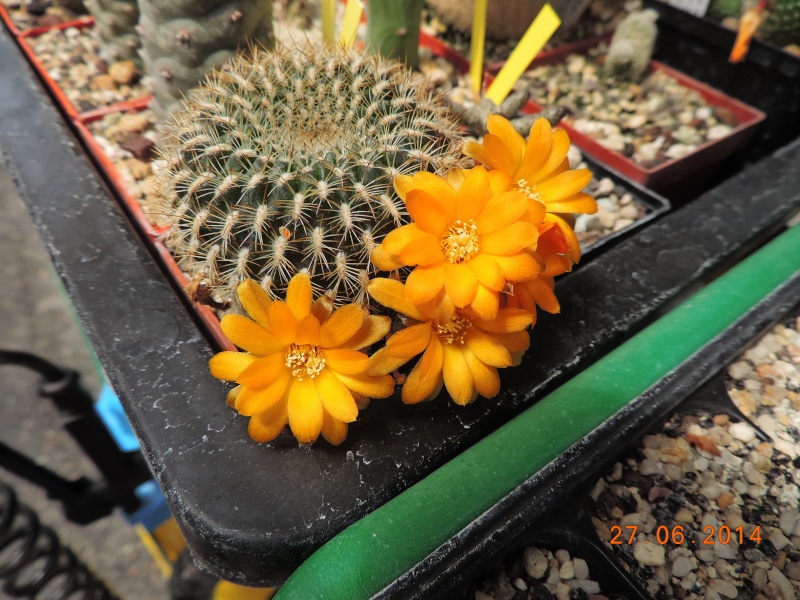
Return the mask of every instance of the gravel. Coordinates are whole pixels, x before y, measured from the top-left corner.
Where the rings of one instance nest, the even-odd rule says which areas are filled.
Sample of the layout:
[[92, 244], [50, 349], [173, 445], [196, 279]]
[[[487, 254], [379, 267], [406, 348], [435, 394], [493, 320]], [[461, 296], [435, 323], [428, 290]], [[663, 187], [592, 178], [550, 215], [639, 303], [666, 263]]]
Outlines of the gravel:
[[601, 43], [586, 55], [574, 54], [561, 63], [540, 66], [526, 72], [516, 85], [518, 89], [526, 88], [530, 91], [532, 100], [543, 106], [563, 106], [568, 112], [565, 122], [610, 150], [623, 154], [645, 168], [652, 168], [670, 160], [685, 157], [707, 142], [723, 138], [732, 132], [737, 123], [732, 113], [721, 107], [710, 107], [699, 93], [683, 86], [675, 79], [661, 71], [651, 72], [639, 85], [605, 78], [602, 74], [602, 65], [607, 47]]
[[[800, 480], [800, 318], [776, 327], [728, 368], [730, 395], [739, 408], [775, 441], [762, 441], [749, 423], [735, 422], [724, 414], [675, 415], [654, 433], [645, 437], [641, 445], [597, 482], [592, 494], [595, 527], [602, 540], [621, 560], [626, 568], [655, 598], [793, 600], [800, 590], [800, 490], [795, 482]], [[622, 544], [610, 545], [615, 524], [623, 528]], [[631, 544], [627, 544], [630, 531], [625, 526], [639, 527]], [[672, 537], [678, 526], [683, 526], [684, 540]], [[727, 533], [723, 526], [731, 531], [730, 543], [724, 543]]]
[[72, 21], [84, 17], [64, 7], [53, 5], [49, 2], [35, 1], [28, 4], [29, 9], [23, 6], [22, 0], [0, 0], [0, 2], [6, 10], [14, 24], [23, 31], [28, 29], [51, 26]]
[[608, 600], [601, 592], [599, 584], [591, 578], [588, 565], [582, 558], [570, 555], [567, 550], [561, 549], [554, 552], [540, 547], [530, 546], [507, 558], [501, 566], [466, 594], [465, 600], [573, 600], [581, 599]]

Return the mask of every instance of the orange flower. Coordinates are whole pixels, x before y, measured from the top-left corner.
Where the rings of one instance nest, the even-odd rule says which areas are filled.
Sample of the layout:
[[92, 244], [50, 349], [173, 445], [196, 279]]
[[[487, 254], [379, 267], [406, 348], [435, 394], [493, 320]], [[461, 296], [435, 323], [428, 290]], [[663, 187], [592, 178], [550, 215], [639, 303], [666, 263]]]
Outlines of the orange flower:
[[470, 308], [483, 319], [490, 320], [497, 315], [500, 292], [508, 281], [520, 281], [536, 278], [541, 266], [526, 249], [535, 245], [538, 235], [536, 224], [522, 219], [529, 209], [526, 196], [516, 190], [508, 190], [508, 178], [500, 173], [492, 175], [479, 166], [465, 172], [458, 172], [448, 179], [426, 172], [417, 173], [413, 177], [399, 176], [395, 178], [395, 189], [404, 200], [413, 222], [390, 232], [372, 255], [372, 261], [382, 270], [393, 270], [405, 266], [417, 267], [407, 276], [405, 292], [409, 301], [416, 306], [432, 300], [441, 312], [437, 315], [443, 323], [453, 316], [455, 308]]
[[500, 381], [497, 369], [518, 364], [530, 341], [526, 328], [531, 324], [531, 314], [519, 308], [501, 308], [493, 320], [485, 320], [467, 311], [457, 311], [446, 321], [436, 320], [432, 302], [417, 306], [410, 302], [403, 284], [395, 280], [377, 278], [370, 282], [368, 292], [380, 303], [418, 322], [392, 335], [384, 348], [377, 351], [371, 358], [370, 374], [379, 375], [393, 371], [421, 353], [421, 357], [406, 379], [402, 389], [402, 398], [405, 403], [411, 404], [434, 398], [444, 385], [451, 397], [457, 404], [466, 405], [474, 401], [479, 394], [490, 399], [500, 391]]
[[239, 300], [251, 319], [242, 315], [227, 315], [221, 321], [223, 332], [245, 352], [220, 352], [209, 361], [211, 374], [220, 379], [239, 383], [228, 395], [228, 403], [250, 419], [248, 432], [255, 441], [264, 442], [274, 439], [287, 423], [300, 443], [312, 444], [320, 434], [333, 445], [341, 443], [347, 435], [347, 423], [355, 421], [359, 411], [358, 403], [367, 397], [384, 398], [393, 393], [394, 383], [390, 376], [375, 376], [367, 374], [370, 358], [359, 350], [381, 339], [390, 329], [389, 317], [368, 316], [363, 308], [354, 304], [343, 306], [334, 311], [330, 299], [323, 296], [312, 304], [312, 290], [309, 275], [300, 272], [290, 281], [285, 302], [271, 300], [266, 292], [253, 280], [244, 280], [237, 289]]
[[514, 284], [512, 293], [503, 295], [501, 305], [507, 308], [519, 308], [531, 313], [532, 317], [531, 325], [535, 325], [537, 318], [537, 307], [552, 314], [560, 313], [560, 305], [554, 293], [554, 277], [541, 276], [534, 280]]
[[525, 193], [532, 202], [543, 202], [548, 214], [544, 221], [553, 223], [562, 231], [568, 243], [568, 254], [573, 263], [580, 260], [580, 247], [570, 225], [552, 213], [584, 213], [591, 214], [597, 211], [596, 201], [590, 196], [581, 192], [591, 180], [591, 172], [587, 169], [570, 170], [567, 155], [570, 144], [568, 133], [559, 129], [553, 131], [549, 122], [544, 118], [534, 121], [527, 143], [506, 119], [498, 115], [491, 115], [488, 120], [488, 132], [483, 139], [483, 143], [466, 142], [461, 149], [464, 153], [487, 167], [506, 173], [510, 178], [511, 186]]

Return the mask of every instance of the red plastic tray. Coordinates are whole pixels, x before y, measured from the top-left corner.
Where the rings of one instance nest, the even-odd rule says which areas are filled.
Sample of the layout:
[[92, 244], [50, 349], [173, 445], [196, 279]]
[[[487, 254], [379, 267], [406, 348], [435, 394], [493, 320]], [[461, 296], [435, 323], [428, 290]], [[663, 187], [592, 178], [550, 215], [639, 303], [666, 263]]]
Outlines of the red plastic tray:
[[[683, 86], [698, 92], [710, 106], [722, 107], [730, 111], [739, 123], [727, 137], [704, 143], [692, 153], [678, 159], [672, 159], [652, 168], [645, 168], [624, 155], [606, 148], [591, 137], [576, 130], [563, 120], [559, 126], [568, 132], [572, 141], [595, 158], [631, 179], [654, 190], [661, 191], [682, 180], [707, 169], [743, 148], [755, 134], [757, 126], [767, 117], [764, 113], [711, 87], [657, 61], [651, 61], [650, 70], [662, 71], [675, 79]], [[533, 61], [531, 67], [561, 62], [570, 54], [587, 52], [600, 41], [596, 39], [557, 49]], [[534, 113], [542, 110], [542, 106], [532, 101], [523, 108], [524, 113]]]
[[[139, 203], [133, 198], [113, 162], [97, 142], [87, 124], [99, 120], [110, 112], [105, 110], [101, 109], [92, 113], [86, 113], [76, 118], [74, 122], [77, 131], [91, 155], [106, 174], [108, 180], [123, 203], [129, 215], [145, 234], [150, 238], [155, 238], [164, 234], [168, 228], [155, 228], [147, 219]], [[119, 112], [126, 112], [130, 110], [140, 111], [146, 109], [150, 98], [145, 98], [128, 102]]]
[[5, 5], [0, 2], [0, 21], [2, 21], [13, 36], [17, 37], [20, 33], [20, 28], [14, 22]]
[[[189, 299], [199, 318], [209, 334], [217, 344], [220, 349], [235, 351], [237, 350], [236, 346], [229, 340], [221, 330], [220, 321], [212, 310], [208, 306], [195, 302], [193, 302]], [[154, 240], [153, 244], [168, 272], [180, 288], [185, 291], [189, 283], [188, 279], [178, 266], [174, 258], [168, 249], [160, 242]]]

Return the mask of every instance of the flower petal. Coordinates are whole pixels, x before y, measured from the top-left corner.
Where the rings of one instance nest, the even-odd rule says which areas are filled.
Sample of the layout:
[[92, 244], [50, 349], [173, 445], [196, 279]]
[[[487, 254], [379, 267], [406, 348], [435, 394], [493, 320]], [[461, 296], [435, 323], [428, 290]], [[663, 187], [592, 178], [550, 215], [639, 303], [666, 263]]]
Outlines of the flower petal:
[[370, 260], [380, 271], [391, 271], [399, 269], [404, 266], [398, 255], [389, 253], [383, 246], [377, 246], [371, 251]]
[[580, 243], [571, 226], [563, 219], [553, 214], [548, 214], [545, 220], [549, 222], [555, 222], [565, 239], [569, 249], [569, 256], [573, 263], [579, 263], [581, 256], [581, 252]]
[[393, 183], [395, 191], [400, 198], [405, 201], [407, 192], [414, 187], [413, 184], [413, 178], [408, 175], [399, 174], [394, 177]]
[[484, 167], [477, 166], [465, 172], [464, 179], [457, 194], [456, 218], [465, 221], [476, 218], [483, 210], [492, 195], [488, 174]]
[[470, 305], [470, 308], [480, 319], [491, 320], [495, 318], [499, 309], [499, 292], [492, 290], [479, 283], [475, 298]]
[[505, 281], [502, 271], [496, 261], [491, 257], [484, 254], [480, 254], [472, 260], [466, 263], [480, 284], [498, 292], [504, 287]]
[[431, 334], [431, 324], [426, 322], [410, 326], [395, 333], [389, 338], [386, 346], [392, 356], [409, 359], [423, 352], [426, 348], [429, 342]]
[[530, 323], [531, 317], [529, 312], [521, 309], [507, 308], [499, 309], [497, 316], [491, 321], [480, 319], [474, 319], [473, 322], [476, 327], [490, 333], [507, 333], [525, 330]]
[[492, 256], [496, 261], [503, 272], [505, 279], [509, 281], [522, 281], [535, 278], [540, 273], [540, 264], [529, 254], [525, 253], [522, 253], [511, 256]]
[[438, 204], [444, 209], [446, 216], [448, 223], [454, 219], [456, 203], [456, 194], [451, 184], [445, 179], [435, 174], [425, 171], [419, 171], [413, 175], [413, 184], [415, 188], [423, 190], [436, 199]]
[[466, 344], [470, 351], [483, 362], [494, 367], [507, 367], [511, 365], [511, 357], [509, 351], [493, 336], [478, 329], [473, 328], [466, 334], [465, 338]]
[[411, 359], [409, 358], [400, 358], [392, 356], [389, 352], [387, 348], [384, 347], [375, 352], [370, 358], [370, 364], [366, 374], [374, 376], [388, 374], [399, 368]]
[[331, 416], [325, 411], [323, 411], [323, 423], [321, 433], [324, 439], [334, 446], [341, 444], [346, 438], [348, 431], [348, 424], [337, 420]]
[[581, 191], [588, 185], [592, 178], [592, 173], [587, 169], [573, 169], [565, 172], [545, 180], [536, 184], [537, 190], [541, 196], [541, 198], [548, 206], [548, 212], [555, 212], [550, 205], [550, 201], [557, 201], [574, 195]]
[[241, 352], [223, 351], [213, 356], [209, 361], [209, 368], [211, 373], [215, 378], [226, 381], [236, 381], [237, 379], [244, 370], [257, 360], [257, 357], [249, 353]]
[[385, 278], [375, 278], [370, 281], [368, 287], [369, 294], [378, 302], [382, 305], [395, 311], [403, 314], [415, 320], [423, 321], [427, 318], [410, 302], [406, 296], [405, 286], [400, 282], [396, 280]]
[[535, 185], [540, 181], [551, 175], [560, 168], [566, 159], [570, 144], [569, 137], [565, 130], [558, 129], [552, 132], [551, 141], [551, 146], [549, 154], [540, 166], [534, 170], [529, 170], [524, 166], [517, 175], [517, 179], [524, 179], [531, 185]]
[[257, 360], [240, 373], [237, 379], [238, 383], [247, 387], [260, 389], [268, 386], [276, 380], [282, 371], [286, 369], [285, 362], [285, 358], [283, 353], [276, 353]]
[[321, 323], [328, 319], [334, 308], [334, 303], [332, 298], [326, 295], [319, 296], [312, 306], [311, 313]]
[[526, 196], [517, 190], [513, 190], [497, 195], [488, 201], [483, 211], [475, 220], [479, 234], [484, 235], [490, 234], [500, 230], [518, 221], [528, 208], [528, 200]]
[[526, 141], [516, 130], [508, 120], [500, 115], [494, 114], [488, 117], [487, 124], [487, 128], [490, 133], [498, 137], [503, 143], [509, 152], [514, 169], [505, 171], [513, 176], [521, 163], [526, 147]]
[[492, 134], [486, 134], [483, 139], [483, 144], [486, 158], [488, 159], [487, 167], [499, 170], [513, 176], [517, 172], [518, 163], [514, 162], [511, 152], [506, 146], [500, 138]]
[[480, 395], [487, 398], [491, 398], [497, 395], [500, 390], [500, 380], [497, 368], [484, 363], [475, 355], [471, 351], [467, 350], [464, 354], [469, 368], [473, 377], [475, 387]]
[[323, 408], [336, 420], [348, 423], [355, 421], [358, 415], [358, 408], [352, 395], [348, 389], [332, 371], [325, 368], [315, 380], [318, 393], [322, 403]]
[[411, 223], [400, 227], [389, 232], [384, 239], [381, 245], [385, 251], [392, 255], [398, 255], [407, 244], [421, 236], [428, 234], [415, 223]]
[[268, 316], [267, 309], [272, 301], [267, 292], [252, 279], [245, 279], [237, 286], [237, 295], [242, 306], [249, 316], [264, 327], [268, 327]]
[[369, 346], [379, 341], [386, 336], [391, 327], [391, 318], [384, 316], [378, 316], [370, 315], [365, 317], [360, 330], [347, 342], [346, 347], [355, 350], [359, 350]]
[[535, 243], [538, 237], [538, 229], [532, 224], [524, 222], [517, 222], [496, 232], [480, 237], [480, 242], [481, 252], [491, 255], [499, 255], [508, 256], [519, 252], [533, 243]]
[[418, 227], [427, 233], [430, 233], [438, 238], [443, 234], [451, 220], [437, 199], [425, 190], [417, 189], [413, 189], [408, 192], [406, 200], [406, 207], [410, 216]]
[[284, 346], [294, 342], [297, 328], [297, 321], [294, 314], [286, 303], [282, 301], [273, 301], [268, 308], [268, 317], [270, 326], [270, 330], [277, 340]]
[[347, 374], [365, 373], [369, 365], [369, 357], [364, 353], [349, 349], [343, 348], [332, 348], [322, 351], [327, 365], [336, 372]]
[[474, 300], [478, 285], [478, 282], [475, 276], [466, 264], [448, 264], [445, 265], [445, 290], [457, 308], [462, 308], [468, 305]]
[[462, 406], [471, 403], [474, 399], [474, 382], [472, 374], [467, 364], [465, 356], [460, 347], [453, 344], [443, 344], [443, 365], [442, 369], [445, 386], [453, 401]]
[[298, 322], [310, 313], [312, 302], [312, 290], [311, 281], [309, 275], [305, 273], [297, 273], [290, 281], [287, 287], [286, 298], [286, 303], [294, 315]]
[[402, 266], [429, 265], [436, 264], [444, 262], [445, 258], [442, 252], [440, 239], [430, 235], [426, 235], [407, 244], [399, 255]]
[[461, 148], [461, 152], [470, 158], [474, 159], [478, 164], [489, 165], [489, 158], [485, 148], [482, 144], [474, 141], [467, 141], [462, 144]]
[[262, 356], [281, 351], [285, 345], [280, 343], [268, 330], [244, 315], [231, 314], [223, 317], [220, 324], [225, 335], [238, 347], [257, 356]]
[[530, 345], [530, 336], [528, 332], [523, 330], [524, 331], [515, 331], [510, 333], [496, 334], [496, 337], [512, 354], [523, 353], [527, 350]]
[[537, 305], [544, 310], [552, 314], [558, 314], [560, 311], [560, 305], [554, 292], [554, 282], [552, 277], [540, 277], [532, 281], [522, 283], [530, 294]]
[[365, 374], [357, 375], [351, 375], [339, 374], [337, 378], [351, 391], [372, 398], [384, 398], [389, 396], [393, 393], [395, 385], [394, 380], [391, 376], [387, 375], [383, 376], [374, 376]]
[[259, 389], [245, 387], [243, 392], [239, 394], [235, 404], [236, 410], [241, 414], [247, 416], [252, 416], [270, 409], [284, 397], [286, 390], [291, 378], [290, 372], [286, 369], [280, 369], [277, 377], [267, 388]]
[[529, 178], [532, 174], [536, 173], [550, 154], [552, 146], [552, 128], [550, 122], [543, 118], [536, 120], [530, 130], [525, 152], [521, 167], [516, 175], [516, 180], [523, 179], [531, 183], [536, 183]]
[[443, 355], [442, 345], [436, 337], [432, 337], [426, 350], [407, 378], [402, 389], [402, 401], [407, 404], [415, 404], [428, 398], [438, 385], [441, 378]]
[[438, 264], [436, 265], [416, 267], [406, 278], [405, 290], [406, 297], [412, 304], [419, 305], [435, 297], [444, 286], [445, 282], [445, 264]]
[[319, 346], [321, 343], [321, 328], [319, 320], [313, 314], [307, 314], [298, 324], [295, 339], [295, 343], [300, 344], [307, 344], [315, 346]]
[[357, 305], [353, 304], [349, 304], [341, 307], [333, 312], [331, 316], [321, 327], [321, 347], [326, 348], [331, 348], [343, 345], [356, 335], [362, 326], [365, 314], [364, 309]]
[[596, 201], [592, 196], [584, 193], [578, 193], [568, 197], [558, 200], [546, 200], [546, 207], [550, 212], [563, 213], [570, 213], [575, 214], [579, 213], [588, 214], [593, 214], [597, 212], [598, 208]]
[[237, 385], [228, 392], [226, 396], [226, 401], [228, 406], [232, 408], [235, 407], [235, 403], [237, 398], [244, 388], [240, 385]]
[[321, 432], [323, 417], [322, 405], [314, 379], [308, 378], [303, 379], [293, 378], [288, 391], [288, 416], [289, 424], [293, 434], [301, 444], [309, 444], [314, 442]]
[[287, 402], [279, 402], [270, 409], [250, 418], [248, 425], [248, 432], [252, 439], [257, 442], [268, 442], [276, 438], [281, 432], [288, 421], [287, 408]]

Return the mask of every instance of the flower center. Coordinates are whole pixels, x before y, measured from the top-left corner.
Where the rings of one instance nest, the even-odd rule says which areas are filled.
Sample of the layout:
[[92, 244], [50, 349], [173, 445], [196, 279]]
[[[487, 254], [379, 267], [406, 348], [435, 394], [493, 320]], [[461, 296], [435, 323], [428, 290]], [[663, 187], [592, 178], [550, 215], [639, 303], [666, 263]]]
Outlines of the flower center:
[[436, 332], [439, 338], [442, 343], [451, 344], [457, 343], [464, 344], [464, 338], [466, 334], [473, 326], [471, 321], [459, 315], [455, 315], [449, 322], [443, 325], [436, 323]]
[[292, 376], [297, 377], [301, 381], [306, 377], [313, 378], [323, 370], [326, 364], [326, 360], [320, 351], [317, 346], [306, 344], [291, 344], [286, 351], [285, 360], [285, 365], [292, 371]]
[[446, 261], [452, 264], [458, 264], [466, 262], [472, 259], [480, 251], [479, 237], [476, 223], [471, 219], [466, 222], [459, 220], [453, 222], [443, 236], [441, 242], [441, 249], [444, 254]]
[[516, 184], [519, 190], [528, 196], [529, 199], [541, 202], [541, 195], [537, 190], [535, 185], [530, 184], [524, 179], [519, 179]]

